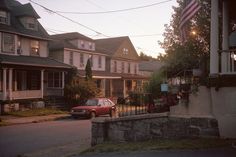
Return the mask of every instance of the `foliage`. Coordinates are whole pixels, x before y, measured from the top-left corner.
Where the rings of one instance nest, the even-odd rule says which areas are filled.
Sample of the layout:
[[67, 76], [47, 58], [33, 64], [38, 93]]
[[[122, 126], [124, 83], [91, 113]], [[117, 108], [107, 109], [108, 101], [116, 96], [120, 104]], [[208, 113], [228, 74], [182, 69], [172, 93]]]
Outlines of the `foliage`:
[[[158, 58], [166, 63], [167, 70], [172, 76], [179, 72], [183, 70], [187, 70], [195, 68], [201, 68], [202, 72], [208, 73], [208, 69], [204, 66], [201, 64], [207, 65], [206, 60], [209, 59], [209, 54], [210, 32], [210, 0], [201, 0], [200, 2], [201, 8], [197, 14], [187, 23], [187, 27], [188, 37], [187, 42], [183, 43], [180, 42], [180, 37], [179, 24], [181, 12], [183, 8], [183, 0], [177, 0], [179, 6], [173, 7], [174, 13], [171, 20], [169, 25], [165, 25], [165, 31], [163, 35], [165, 40], [159, 43], [166, 53], [165, 55], [158, 56]], [[196, 35], [191, 34], [192, 31], [196, 31]]]
[[71, 83], [65, 86], [65, 96], [67, 100], [70, 105], [75, 105], [77, 103], [82, 103], [86, 100], [90, 98], [95, 97], [99, 94], [100, 91], [99, 88], [97, 88], [96, 84], [91, 79], [89, 80], [81, 79], [83, 78], [74, 77], [74, 78], [71, 82]]
[[89, 58], [87, 61], [87, 63], [85, 69], [85, 79], [87, 80], [91, 80], [92, 79], [92, 75], [91, 62]]
[[160, 90], [161, 84], [162, 84], [165, 77], [163, 70], [159, 70], [161, 71], [155, 72], [153, 73], [148, 84], [146, 84], [145, 89], [147, 92], [152, 94], [153, 98], [157, 98], [160, 94], [161, 92], [161, 88]]
[[153, 58], [153, 57], [146, 54], [142, 52], [140, 52], [139, 56], [140, 60], [145, 61], [156, 60], [156, 58]]

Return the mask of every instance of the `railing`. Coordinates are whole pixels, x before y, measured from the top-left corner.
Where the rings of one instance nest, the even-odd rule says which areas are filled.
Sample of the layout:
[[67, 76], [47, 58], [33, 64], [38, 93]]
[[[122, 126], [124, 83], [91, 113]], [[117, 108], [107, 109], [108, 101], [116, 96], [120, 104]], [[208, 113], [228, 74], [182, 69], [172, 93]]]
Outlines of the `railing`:
[[231, 49], [229, 50], [221, 50], [219, 51], [220, 55], [220, 57], [221, 73], [230, 74], [236, 74], [236, 49]]
[[41, 98], [41, 90], [26, 90], [22, 91], [12, 91], [12, 98], [15, 99], [19, 99], [34, 98]]

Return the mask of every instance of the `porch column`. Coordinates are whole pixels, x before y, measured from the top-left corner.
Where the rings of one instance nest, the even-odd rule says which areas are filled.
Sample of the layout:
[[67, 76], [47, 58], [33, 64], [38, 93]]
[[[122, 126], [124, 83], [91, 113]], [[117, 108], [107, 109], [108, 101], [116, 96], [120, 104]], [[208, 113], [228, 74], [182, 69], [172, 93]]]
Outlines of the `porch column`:
[[124, 79], [123, 84], [123, 95], [125, 98], [126, 94], [126, 87], [125, 83], [126, 81]]
[[[223, 30], [222, 35], [223, 33], [223, 42], [222, 46], [223, 50], [228, 50], [229, 48], [229, 28], [228, 30], [229, 22], [228, 6], [228, 2], [229, 1], [225, 0], [223, 2]], [[228, 61], [229, 53], [225, 52], [226, 53], [222, 53], [221, 62], [221, 72], [224, 73], [228, 72], [228, 66], [230, 66]]]
[[44, 69], [42, 69], [41, 72], [41, 98], [43, 98], [44, 94]]
[[219, 45], [219, 21], [218, 14], [219, 8], [218, 10], [219, 5], [219, 1], [217, 0], [211, 0], [211, 24], [210, 47], [210, 75], [212, 74], [216, 74], [220, 71], [218, 69], [219, 63], [218, 59], [219, 59], [218, 51]]
[[13, 69], [11, 67], [9, 70], [9, 75], [8, 86], [8, 90], [9, 94], [8, 92], [9, 98], [9, 100], [12, 100], [12, 78], [13, 74], [12, 76]]
[[112, 83], [113, 85], [112, 80], [111, 78], [110, 81], [110, 97], [114, 96], [113, 95], [113, 88]]
[[65, 81], [65, 72], [62, 72], [62, 87], [63, 91], [62, 89], [62, 94], [64, 97], [64, 93]]
[[7, 82], [6, 80], [7, 76], [6, 78], [7, 70], [6, 68], [3, 68], [3, 100], [7, 100], [6, 99], [7, 92], [6, 94], [7, 90], [6, 92]]

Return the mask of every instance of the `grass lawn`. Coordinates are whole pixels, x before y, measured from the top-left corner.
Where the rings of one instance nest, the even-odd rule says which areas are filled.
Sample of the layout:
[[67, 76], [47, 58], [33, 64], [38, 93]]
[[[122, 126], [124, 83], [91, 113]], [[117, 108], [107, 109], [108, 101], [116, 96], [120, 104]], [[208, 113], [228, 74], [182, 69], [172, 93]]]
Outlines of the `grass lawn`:
[[38, 116], [42, 116], [54, 114], [64, 114], [69, 112], [65, 111], [62, 111], [57, 109], [47, 108], [41, 108], [39, 109], [32, 109], [24, 111], [17, 111], [8, 113], [9, 115], [21, 117], [25, 117]]
[[139, 151], [143, 151], [164, 150], [177, 150], [182, 149], [187, 150], [206, 149], [210, 148], [229, 147], [232, 145], [232, 142], [236, 142], [236, 140], [228, 139], [190, 139], [174, 140], [170, 140], [165, 139], [161, 140], [154, 140], [142, 142], [138, 142], [118, 143], [112, 143], [108, 142], [106, 143], [97, 145], [86, 150], [80, 153], [83, 154], [97, 153], [118, 152], [122, 152]]

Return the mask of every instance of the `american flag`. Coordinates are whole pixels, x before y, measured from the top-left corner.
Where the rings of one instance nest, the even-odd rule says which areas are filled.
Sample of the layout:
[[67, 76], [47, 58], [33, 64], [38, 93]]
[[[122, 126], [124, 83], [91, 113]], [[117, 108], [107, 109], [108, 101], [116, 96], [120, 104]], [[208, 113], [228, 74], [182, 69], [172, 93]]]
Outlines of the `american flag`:
[[185, 6], [181, 13], [180, 23], [179, 27], [180, 31], [180, 38], [181, 42], [185, 42], [187, 38], [187, 35], [186, 30], [187, 32], [186, 25], [187, 21], [189, 21], [198, 11], [201, 7], [199, 3], [198, 4], [198, 0], [187, 0], [187, 1], [185, 0]]

